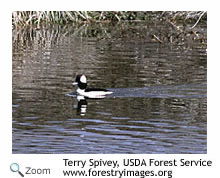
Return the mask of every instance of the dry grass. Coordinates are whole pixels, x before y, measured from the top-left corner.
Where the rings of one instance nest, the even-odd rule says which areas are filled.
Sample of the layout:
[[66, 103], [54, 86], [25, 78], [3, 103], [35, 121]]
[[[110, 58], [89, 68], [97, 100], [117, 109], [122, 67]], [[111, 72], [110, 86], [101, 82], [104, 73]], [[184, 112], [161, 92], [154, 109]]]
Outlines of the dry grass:
[[182, 20], [186, 21], [189, 20], [193, 20], [197, 24], [202, 18], [202, 17], [206, 16], [206, 12], [198, 11], [183, 11], [179, 12], [171, 11], [165, 12], [159, 11], [161, 12], [155, 11], [154, 12], [148, 11], [16, 11], [12, 13], [12, 26], [20, 26], [35, 25], [35, 24], [39, 25], [43, 23], [58, 24], [81, 23], [105, 22], [130, 21], [148, 21], [157, 19], [160, 20], [166, 20], [168, 19], [172, 21], [175, 20]]

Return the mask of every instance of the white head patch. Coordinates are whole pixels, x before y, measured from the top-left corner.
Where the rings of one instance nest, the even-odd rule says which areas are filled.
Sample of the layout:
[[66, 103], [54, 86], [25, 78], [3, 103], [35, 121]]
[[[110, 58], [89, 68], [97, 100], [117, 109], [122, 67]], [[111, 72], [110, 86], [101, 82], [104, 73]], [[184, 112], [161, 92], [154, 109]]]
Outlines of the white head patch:
[[84, 83], [88, 83], [87, 82], [85, 75], [82, 75], [80, 78], [80, 82]]

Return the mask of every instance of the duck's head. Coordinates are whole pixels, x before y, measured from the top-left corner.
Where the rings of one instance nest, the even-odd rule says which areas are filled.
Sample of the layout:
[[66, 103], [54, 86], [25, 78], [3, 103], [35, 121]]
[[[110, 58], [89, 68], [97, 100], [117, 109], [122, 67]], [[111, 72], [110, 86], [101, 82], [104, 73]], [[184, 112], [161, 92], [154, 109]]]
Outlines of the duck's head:
[[78, 85], [79, 88], [83, 90], [87, 88], [87, 80], [85, 75], [81, 74], [77, 75], [74, 83], [71, 84], [74, 85]]

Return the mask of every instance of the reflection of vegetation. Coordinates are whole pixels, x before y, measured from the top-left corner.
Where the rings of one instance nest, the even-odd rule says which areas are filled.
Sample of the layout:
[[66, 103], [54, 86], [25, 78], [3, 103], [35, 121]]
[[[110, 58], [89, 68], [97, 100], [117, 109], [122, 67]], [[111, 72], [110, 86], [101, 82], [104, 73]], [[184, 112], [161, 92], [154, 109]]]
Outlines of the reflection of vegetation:
[[144, 11], [17, 11], [12, 13], [12, 23], [14, 26], [21, 25], [30, 25], [44, 23], [61, 24], [76, 23], [87, 23], [100, 22], [135, 21], [148, 21], [157, 19], [160, 20], [168, 20], [166, 19], [172, 20], [176, 20], [193, 21], [197, 20], [196, 25], [206, 13], [198, 11], [170, 12], [160, 12], [154, 11], [156, 12]]
[[[14, 27], [13, 36], [14, 40], [20, 40], [26, 42], [32, 40], [34, 36], [46, 41], [51, 41], [55, 42], [57, 38], [63, 37], [69, 35], [76, 37], [94, 37], [98, 39], [133, 38], [143, 39], [146, 41], [154, 41], [160, 43], [170, 43], [180, 45], [185, 45], [194, 41], [201, 43], [205, 49], [207, 40], [206, 35], [206, 12], [197, 11], [171, 12], [137, 12], [127, 11], [121, 12], [122, 11], [114, 12], [110, 11], [106, 12], [96, 11], [93, 12], [89, 11], [76, 11], [72, 12], [66, 11], [67, 12], [57, 11], [18, 11], [12, 13], [12, 23]], [[46, 38], [47, 33], [41, 32], [50, 30], [50, 38]], [[107, 23], [92, 23], [94, 22], [109, 22]], [[27, 28], [20, 28], [23, 24]], [[54, 25], [56, 24], [67, 24], [65, 25]], [[157, 27], [152, 28], [153, 24]], [[45, 23], [49, 23], [50, 25], [45, 25]], [[29, 38], [28, 40], [24, 38]], [[203, 28], [199, 27], [203, 26]]]
[[70, 25], [63, 25], [65, 26], [57, 25], [42, 25], [38, 27], [32, 26], [27, 27], [23, 28], [17, 28], [13, 30], [13, 43], [16, 44], [16, 41], [23, 42], [24, 46], [29, 45], [35, 41], [42, 41], [41, 43], [51, 42], [55, 43], [57, 40], [58, 42], [60, 38], [69, 37], [89, 38], [93, 37], [98, 40], [107, 39], [141, 39], [146, 42], [169, 43], [184, 46], [194, 41], [202, 44], [203, 48], [206, 48], [207, 37], [206, 32], [206, 23], [202, 23], [193, 28], [192, 29], [193, 24], [189, 24], [179, 23], [171, 21], [167, 21], [165, 22], [147, 22], [128, 22], [109, 23], [87, 24], [78, 24], [74, 26], [74, 28]]

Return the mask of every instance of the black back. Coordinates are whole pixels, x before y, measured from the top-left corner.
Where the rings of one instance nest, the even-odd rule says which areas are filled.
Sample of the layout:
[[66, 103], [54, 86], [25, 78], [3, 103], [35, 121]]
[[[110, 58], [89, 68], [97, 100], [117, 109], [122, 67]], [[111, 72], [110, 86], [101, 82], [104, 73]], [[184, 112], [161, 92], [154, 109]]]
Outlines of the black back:
[[86, 92], [95, 91], [104, 91], [105, 92], [109, 91], [109, 90], [98, 88], [88, 88], [84, 91]]
[[85, 89], [87, 88], [87, 83], [85, 83], [79, 82], [78, 85], [79, 88], [84, 90]]

